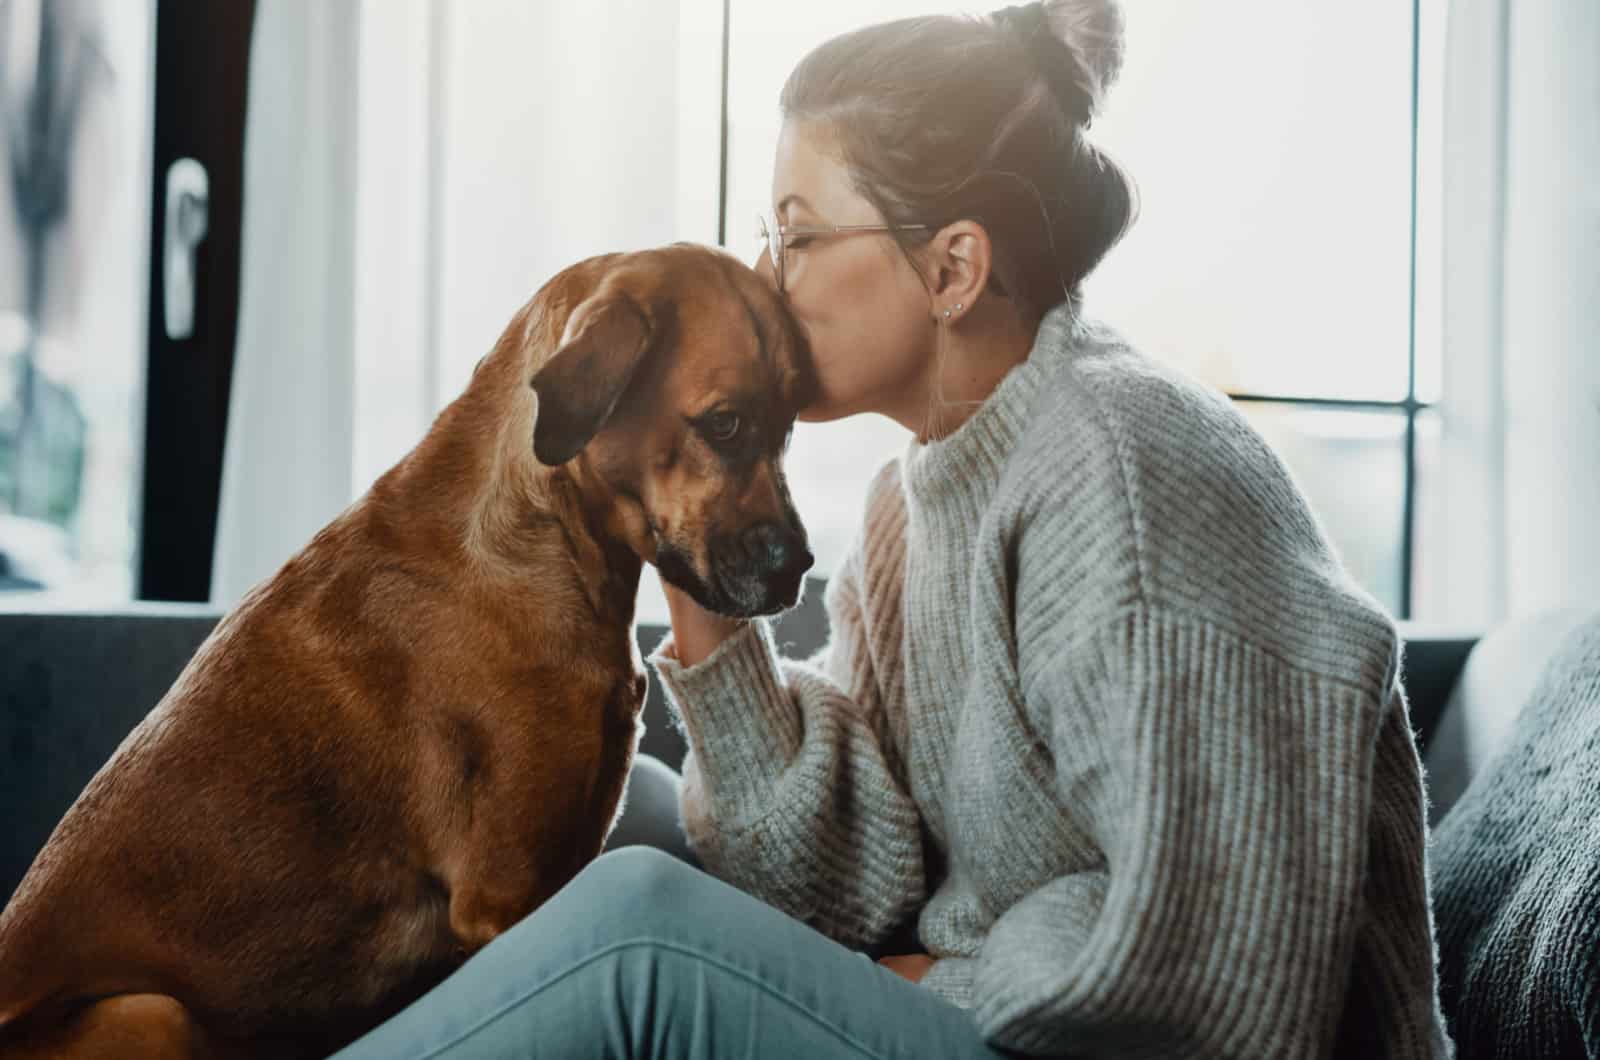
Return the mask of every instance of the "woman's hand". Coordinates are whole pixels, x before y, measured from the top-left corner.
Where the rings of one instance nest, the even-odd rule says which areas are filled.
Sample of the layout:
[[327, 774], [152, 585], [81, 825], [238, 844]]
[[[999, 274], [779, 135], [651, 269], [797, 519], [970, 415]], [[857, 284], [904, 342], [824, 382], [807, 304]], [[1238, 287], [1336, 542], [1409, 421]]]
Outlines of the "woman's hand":
[[676, 657], [679, 664], [688, 667], [702, 661], [742, 627], [744, 620], [718, 615], [703, 608], [686, 593], [662, 579], [661, 583], [668, 604]]
[[887, 956], [879, 959], [878, 963], [913, 983], [918, 983], [937, 959], [925, 953], [907, 954], [909, 955]]

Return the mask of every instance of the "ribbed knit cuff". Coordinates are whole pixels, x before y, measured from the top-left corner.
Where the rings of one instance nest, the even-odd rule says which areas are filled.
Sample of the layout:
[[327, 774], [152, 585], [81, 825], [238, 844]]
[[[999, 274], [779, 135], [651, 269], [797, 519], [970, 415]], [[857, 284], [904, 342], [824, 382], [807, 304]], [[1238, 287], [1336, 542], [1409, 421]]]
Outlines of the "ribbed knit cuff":
[[802, 727], [798, 709], [784, 685], [777, 651], [765, 619], [750, 620], [701, 662], [685, 668], [676, 658], [674, 641], [669, 635], [649, 657], [663, 684], [670, 708], [681, 719], [688, 743], [697, 760], [704, 795], [716, 815], [733, 823], [761, 804], [801, 745]]
[[941, 958], [935, 961], [918, 983], [961, 1009], [970, 1009], [973, 1005], [973, 983], [976, 970], [977, 958]]

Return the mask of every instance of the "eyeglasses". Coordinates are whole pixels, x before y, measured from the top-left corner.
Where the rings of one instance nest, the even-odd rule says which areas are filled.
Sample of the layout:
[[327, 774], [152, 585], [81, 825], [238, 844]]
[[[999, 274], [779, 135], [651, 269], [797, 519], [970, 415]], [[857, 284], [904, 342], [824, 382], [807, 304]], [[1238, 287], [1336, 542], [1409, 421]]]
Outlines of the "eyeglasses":
[[778, 291], [785, 291], [785, 265], [788, 249], [796, 244], [796, 239], [875, 232], [889, 232], [903, 230], [929, 229], [930, 225], [917, 223], [896, 225], [781, 225], [772, 211], [763, 211], [757, 218], [759, 238], [764, 241], [775, 270]]

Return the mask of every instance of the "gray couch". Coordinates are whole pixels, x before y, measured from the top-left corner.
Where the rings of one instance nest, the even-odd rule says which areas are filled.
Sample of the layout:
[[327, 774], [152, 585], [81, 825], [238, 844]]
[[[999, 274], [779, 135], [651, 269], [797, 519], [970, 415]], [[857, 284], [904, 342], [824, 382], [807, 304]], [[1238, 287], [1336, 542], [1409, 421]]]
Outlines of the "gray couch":
[[[61, 815], [130, 729], [157, 702], [220, 616], [216, 610], [201, 606], [138, 604], [114, 611], [29, 610], [27, 597], [0, 598], [0, 817], [7, 825], [0, 846], [0, 904], [7, 900]], [[1413, 720], [1423, 743], [1428, 742], [1476, 637], [1439, 636], [1408, 628], [1407, 677]], [[812, 582], [801, 606], [781, 618], [776, 633], [787, 654], [807, 655], [824, 641], [827, 626], [821, 608], [821, 582]], [[669, 720], [653, 674], [641, 750], [678, 767], [685, 750]], [[648, 654], [665, 634], [661, 626], [640, 627], [641, 649]]]

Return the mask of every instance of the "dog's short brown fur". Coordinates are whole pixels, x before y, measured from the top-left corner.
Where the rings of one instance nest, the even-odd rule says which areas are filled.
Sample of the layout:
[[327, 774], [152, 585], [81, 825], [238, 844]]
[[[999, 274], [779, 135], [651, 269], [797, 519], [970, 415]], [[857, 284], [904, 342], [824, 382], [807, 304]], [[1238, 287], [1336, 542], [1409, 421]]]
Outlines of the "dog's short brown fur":
[[713, 608], [741, 615], [791, 605], [810, 559], [781, 474], [779, 456], [807, 387], [800, 336], [769, 286], [729, 255], [683, 245], [583, 261], [551, 281], [522, 310], [416, 449], [222, 620], [159, 706], [134, 730], [64, 817], [0, 918], [0, 1056], [323, 1056], [402, 1007], [552, 895], [603, 848], [631, 765], [646, 682], [631, 630], [642, 560]]

